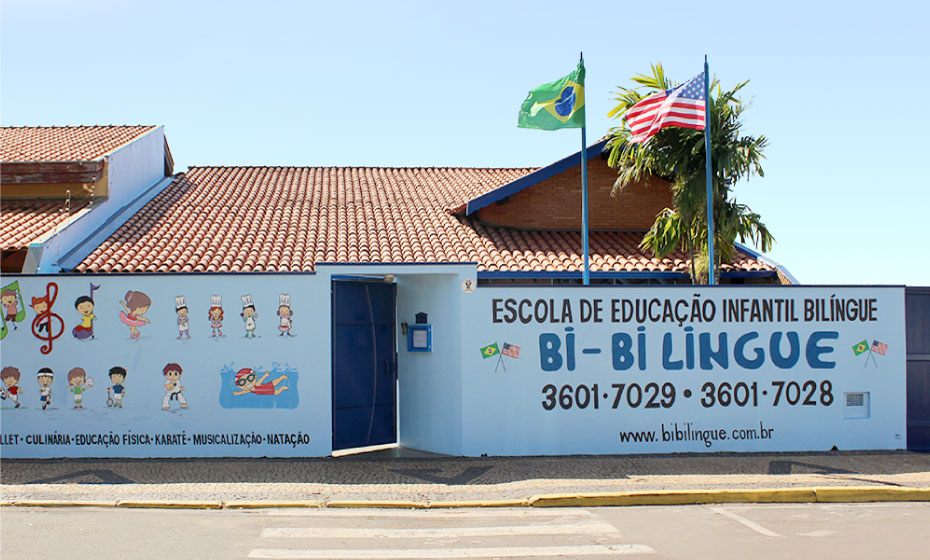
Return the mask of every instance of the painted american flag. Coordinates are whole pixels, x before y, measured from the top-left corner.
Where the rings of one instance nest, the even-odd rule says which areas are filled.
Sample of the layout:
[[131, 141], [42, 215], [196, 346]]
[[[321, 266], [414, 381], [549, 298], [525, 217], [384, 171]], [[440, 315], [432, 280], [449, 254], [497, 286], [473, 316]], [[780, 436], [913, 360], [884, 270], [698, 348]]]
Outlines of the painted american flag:
[[519, 356], [521, 348], [518, 346], [505, 342], [502, 347], [501, 352], [504, 355], [517, 359]]
[[874, 339], [871, 347], [871, 351], [879, 354], [885, 356], [887, 351], [888, 347], [887, 344], [880, 342]]
[[624, 119], [631, 130], [630, 142], [635, 143], [644, 142], [663, 128], [673, 126], [702, 130], [705, 126], [705, 103], [704, 72], [698, 75], [678, 87], [655, 93], [643, 99], [628, 109], [624, 115]]

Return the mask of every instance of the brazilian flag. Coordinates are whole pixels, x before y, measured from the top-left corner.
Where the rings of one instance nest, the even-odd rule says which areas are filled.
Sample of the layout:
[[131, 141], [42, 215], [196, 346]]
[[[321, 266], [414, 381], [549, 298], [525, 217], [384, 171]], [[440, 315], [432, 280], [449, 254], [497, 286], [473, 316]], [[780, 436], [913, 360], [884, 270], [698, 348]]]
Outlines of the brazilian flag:
[[585, 128], [584, 85], [585, 70], [583, 61], [580, 61], [576, 70], [570, 74], [556, 81], [542, 85], [531, 91], [521, 107], [518, 119], [518, 127], [548, 130], [554, 130], [564, 128]]
[[856, 356], [860, 355], [868, 351], [870, 347], [869, 346], [867, 340], [864, 340], [852, 346], [852, 348]]
[[493, 343], [493, 344], [483, 347], [480, 349], [482, 356], [484, 359], [498, 355], [500, 352], [497, 342]]

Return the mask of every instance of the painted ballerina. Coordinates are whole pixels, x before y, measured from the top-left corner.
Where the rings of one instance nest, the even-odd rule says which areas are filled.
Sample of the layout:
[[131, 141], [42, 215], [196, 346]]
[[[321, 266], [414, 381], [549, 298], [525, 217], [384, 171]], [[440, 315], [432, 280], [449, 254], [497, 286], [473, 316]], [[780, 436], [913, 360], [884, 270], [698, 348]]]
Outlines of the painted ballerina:
[[150, 323], [150, 320], [143, 316], [148, 311], [151, 304], [151, 299], [145, 293], [131, 290], [126, 293], [124, 301], [119, 302], [124, 309], [120, 311], [120, 320], [130, 328], [130, 337], [133, 339], [140, 338], [140, 332], [138, 327]]

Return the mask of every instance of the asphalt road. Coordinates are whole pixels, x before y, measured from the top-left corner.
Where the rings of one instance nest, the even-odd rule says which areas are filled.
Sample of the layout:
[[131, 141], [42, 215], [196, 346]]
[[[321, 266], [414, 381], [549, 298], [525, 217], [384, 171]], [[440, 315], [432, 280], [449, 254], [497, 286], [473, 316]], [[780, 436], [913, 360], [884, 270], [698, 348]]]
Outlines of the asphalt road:
[[99, 508], [3, 508], [0, 512], [0, 554], [4, 560], [69, 559], [292, 558], [573, 558], [591, 559], [620, 557], [745, 559], [750, 558], [926, 558], [930, 547], [930, 503], [884, 503], [866, 504], [733, 505], [607, 508], [538, 508], [438, 510], [378, 510], [364, 509], [203, 511]]

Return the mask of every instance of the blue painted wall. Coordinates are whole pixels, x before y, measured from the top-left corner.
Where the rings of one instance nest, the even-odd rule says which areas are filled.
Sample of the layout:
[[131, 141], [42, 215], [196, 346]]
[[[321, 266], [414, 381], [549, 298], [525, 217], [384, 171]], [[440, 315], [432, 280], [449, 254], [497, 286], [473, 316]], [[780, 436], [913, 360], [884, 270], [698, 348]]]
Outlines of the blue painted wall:
[[[25, 321], [8, 323], [1, 343], [3, 368], [15, 367], [20, 373], [17, 409], [12, 397], [1, 401], [3, 457], [61, 457], [319, 456], [331, 453], [330, 371], [329, 364], [329, 305], [321, 305], [319, 296], [329, 291], [314, 275], [299, 274], [183, 275], [37, 276], [4, 276], [0, 286], [16, 284], [26, 305], [58, 286], [51, 326], [55, 337], [47, 354], [41, 349], [50, 345], [44, 330], [38, 338], [31, 327], [37, 313], [27, 307]], [[145, 293], [152, 302], [135, 339], [120, 314], [128, 291]], [[93, 338], [77, 339], [71, 331], [83, 321], [74, 304], [79, 297], [88, 295], [92, 284], [101, 286], [94, 293]], [[182, 395], [188, 407], [169, 395], [168, 410], [163, 410], [167, 379], [162, 372], [169, 363], [181, 365]], [[96, 383], [82, 392], [82, 408], [76, 408], [67, 375], [73, 368], [82, 368]], [[107, 405], [114, 398], [108, 371], [116, 365], [127, 370], [122, 408]], [[37, 372], [46, 367], [53, 369], [52, 405], [42, 410]], [[215, 336], [208, 315], [213, 295], [222, 298], [222, 336]], [[282, 294], [289, 294], [293, 314], [290, 332], [281, 331], [278, 311]], [[251, 333], [241, 315], [244, 295], [251, 295], [257, 313]], [[176, 296], [184, 296], [188, 309], [188, 332], [179, 331]]]
[[406, 340], [400, 335], [398, 360], [400, 444], [404, 447], [454, 455], [462, 454], [461, 348], [460, 344], [462, 325], [460, 296], [462, 276], [455, 274], [443, 275], [397, 276], [398, 321], [414, 325], [416, 312], [425, 312], [432, 327], [432, 352], [408, 352]]

